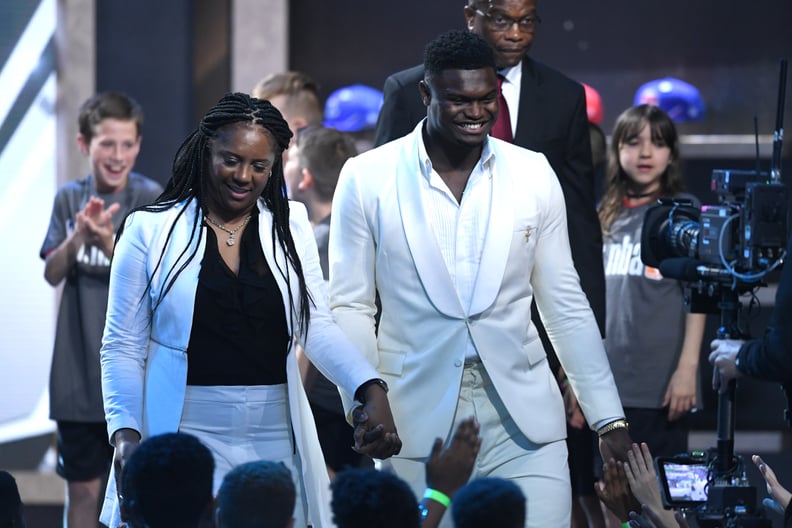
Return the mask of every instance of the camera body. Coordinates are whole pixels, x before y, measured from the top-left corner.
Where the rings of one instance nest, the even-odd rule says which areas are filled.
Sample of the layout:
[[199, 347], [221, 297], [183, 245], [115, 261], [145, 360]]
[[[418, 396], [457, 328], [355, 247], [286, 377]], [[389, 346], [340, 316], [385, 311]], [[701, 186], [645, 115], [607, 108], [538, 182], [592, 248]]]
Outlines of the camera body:
[[718, 205], [707, 205], [697, 208], [688, 200], [664, 199], [647, 211], [642, 232], [641, 257], [644, 264], [659, 268], [664, 276], [690, 282], [700, 281], [733, 284], [737, 281], [749, 284], [758, 282], [770, 271], [780, 264], [787, 244], [788, 212], [788, 192], [784, 184], [771, 182], [767, 172], [727, 170], [718, 169], [712, 173], [711, 188], [719, 197]]
[[[690, 200], [664, 199], [646, 212], [641, 238], [641, 258], [645, 265], [659, 268], [662, 276], [686, 282], [686, 301], [691, 312], [720, 314], [719, 339], [742, 338], [739, 295], [764, 285], [764, 277], [783, 262], [787, 245], [788, 212], [788, 195], [784, 185], [770, 180], [767, 173], [752, 171], [714, 170], [710, 186], [718, 197], [719, 204], [696, 207]], [[718, 394], [718, 446], [705, 454], [699, 452], [665, 459], [659, 458], [655, 462], [666, 506], [694, 510], [700, 528], [738, 528], [771, 525], [757, 505], [755, 488], [747, 483], [741, 458], [733, 453], [734, 403], [735, 387], [733, 381], [724, 393]]]
[[741, 457], [734, 457], [729, 472], [718, 471], [718, 457], [715, 448], [705, 451], [695, 451], [671, 457], [655, 457], [654, 463], [661, 490], [661, 498], [665, 507], [695, 512], [699, 528], [731, 528], [770, 527], [770, 521], [763, 517], [762, 509], [758, 507], [755, 488], [748, 483]]

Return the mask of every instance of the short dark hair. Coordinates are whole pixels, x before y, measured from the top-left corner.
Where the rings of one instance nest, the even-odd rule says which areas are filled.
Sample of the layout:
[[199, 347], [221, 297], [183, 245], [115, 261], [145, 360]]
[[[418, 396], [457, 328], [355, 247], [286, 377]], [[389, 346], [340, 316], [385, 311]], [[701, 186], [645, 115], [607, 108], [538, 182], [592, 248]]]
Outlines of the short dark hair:
[[453, 30], [444, 33], [435, 38], [424, 49], [424, 68], [426, 76], [438, 74], [446, 70], [454, 69], [469, 70], [488, 68], [496, 69], [495, 57], [491, 47], [483, 38], [472, 32], [460, 30]]
[[314, 178], [314, 184], [316, 192], [319, 198], [325, 201], [331, 201], [335, 190], [341, 169], [347, 159], [358, 154], [352, 139], [347, 135], [335, 129], [322, 127], [307, 127], [299, 132], [297, 136], [297, 155], [300, 168], [306, 168], [310, 170]]
[[235, 466], [224, 478], [217, 495], [217, 502], [219, 509], [219, 518], [223, 526], [235, 528], [284, 528], [293, 516], [296, 498], [296, 489], [290, 471], [284, 464], [263, 460], [259, 460]]
[[526, 499], [524, 493], [514, 482], [502, 478], [490, 477], [482, 477], [470, 481], [455, 494], [452, 504], [452, 516], [455, 528], [489, 528], [495, 526], [502, 528], [522, 528], [525, 522], [526, 514]]
[[79, 132], [89, 144], [96, 132], [96, 127], [102, 120], [112, 118], [124, 121], [133, 121], [137, 129], [137, 136], [141, 134], [143, 122], [143, 112], [141, 107], [134, 99], [121, 92], [109, 91], [96, 94], [84, 102], [79, 108], [78, 121]]
[[148, 438], [136, 449], [124, 467], [121, 480], [124, 508], [130, 528], [194, 528], [210, 505], [213, 497], [214, 460], [210, 451], [194, 436], [184, 433], [167, 433]]
[[340, 528], [368, 528], [375, 526], [382, 528], [417, 528], [421, 525], [417, 501], [411, 489], [405, 481], [390, 472], [366, 468], [350, 468], [338, 473], [331, 485], [332, 493], [331, 507], [333, 514], [333, 522]]

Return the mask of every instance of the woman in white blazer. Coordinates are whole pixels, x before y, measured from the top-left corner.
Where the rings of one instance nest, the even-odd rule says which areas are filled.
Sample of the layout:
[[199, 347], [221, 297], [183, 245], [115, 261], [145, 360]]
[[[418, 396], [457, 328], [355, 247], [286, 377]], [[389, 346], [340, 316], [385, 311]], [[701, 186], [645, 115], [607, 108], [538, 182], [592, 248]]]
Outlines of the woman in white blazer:
[[[365, 406], [371, 426], [365, 442], [362, 429], [356, 436], [357, 449], [379, 458], [397, 453], [401, 447], [385, 392], [387, 388], [373, 368], [337, 328], [326, 305], [324, 287], [314, 238], [304, 207], [286, 200], [281, 157], [292, 136], [284, 119], [270, 103], [237, 92], [223, 97], [203, 118], [198, 128], [185, 140], [175, 156], [172, 177], [156, 203], [132, 211], [119, 231], [112, 264], [106, 324], [101, 353], [102, 381], [108, 431], [116, 452], [115, 468], [120, 469], [143, 438], [166, 432], [181, 431], [194, 434], [212, 450], [216, 462], [215, 491], [226, 473], [234, 466], [258, 458], [284, 462], [292, 471], [298, 491], [295, 526], [330, 526], [328, 479], [309, 406], [300, 379], [293, 349], [298, 341], [316, 367], [339, 386], [348, 413], [353, 406], [353, 398]], [[119, 525], [118, 497], [124, 494], [110, 478], [101, 520], [110, 527]]]

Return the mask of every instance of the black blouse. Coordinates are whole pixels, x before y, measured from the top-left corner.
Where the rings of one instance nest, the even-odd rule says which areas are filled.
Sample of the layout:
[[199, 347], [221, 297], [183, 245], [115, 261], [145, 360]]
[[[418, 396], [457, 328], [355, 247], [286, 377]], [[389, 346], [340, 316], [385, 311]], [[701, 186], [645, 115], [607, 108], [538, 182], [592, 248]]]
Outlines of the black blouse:
[[240, 267], [238, 276], [233, 273], [222, 259], [218, 250], [218, 240], [212, 228], [206, 229], [207, 239], [198, 282], [192, 327], [188, 349], [187, 385], [212, 386], [270, 385], [286, 383], [286, 358], [289, 340], [283, 297], [262, 250], [258, 230], [258, 212], [254, 210], [254, 215], [242, 234], [240, 242]]

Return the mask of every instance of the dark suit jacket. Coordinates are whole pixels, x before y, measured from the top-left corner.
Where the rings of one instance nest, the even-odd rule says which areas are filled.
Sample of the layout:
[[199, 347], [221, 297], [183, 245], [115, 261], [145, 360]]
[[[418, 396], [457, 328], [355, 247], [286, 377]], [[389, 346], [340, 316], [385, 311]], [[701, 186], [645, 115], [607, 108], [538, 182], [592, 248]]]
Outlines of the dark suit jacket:
[[[605, 286], [602, 250], [602, 236], [595, 206], [595, 188], [584, 90], [581, 85], [555, 70], [525, 56], [522, 62], [522, 73], [520, 99], [514, 143], [525, 148], [544, 153], [560, 181], [565, 198], [572, 256], [581, 281], [581, 285], [588, 298], [603, 336], [605, 324]], [[384, 86], [384, 103], [378, 119], [375, 140], [376, 146], [408, 134], [427, 113], [419, 95], [418, 84], [423, 78], [423, 66], [417, 66], [388, 76]]]

